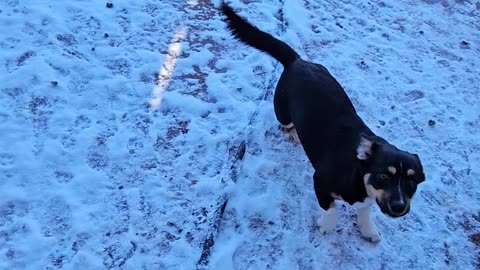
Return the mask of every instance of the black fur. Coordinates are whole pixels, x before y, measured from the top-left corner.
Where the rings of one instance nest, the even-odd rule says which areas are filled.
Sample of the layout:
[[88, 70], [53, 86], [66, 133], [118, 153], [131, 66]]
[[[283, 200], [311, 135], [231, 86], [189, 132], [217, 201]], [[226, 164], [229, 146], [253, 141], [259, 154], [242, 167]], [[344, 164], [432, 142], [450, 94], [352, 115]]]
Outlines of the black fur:
[[300, 57], [290, 46], [253, 26], [245, 21], [234, 12], [232, 8], [223, 3], [222, 8], [223, 13], [228, 17], [230, 23], [229, 26], [231, 33], [248, 45], [249, 45], [269, 54], [283, 64], [283, 66], [288, 66]]
[[[331, 194], [335, 193], [350, 204], [363, 201], [367, 196], [364, 180], [364, 176], [368, 173], [379, 173], [392, 164], [379, 164], [387, 155], [400, 164], [403, 159], [413, 157], [412, 154], [399, 150], [372, 132], [357, 114], [353, 105], [344, 90], [323, 65], [302, 60], [299, 56], [290, 46], [253, 26], [240, 17], [227, 5], [223, 4], [222, 9], [227, 18], [228, 28], [240, 41], [269, 54], [283, 64], [284, 69], [275, 91], [274, 102], [275, 111], [278, 121], [285, 126], [292, 123], [296, 129], [302, 145], [315, 170], [314, 179], [314, 187], [320, 206], [325, 210], [329, 209], [334, 199]], [[362, 139], [371, 142], [367, 158], [359, 159], [357, 151]], [[421, 170], [420, 159], [417, 164], [410, 162], [412, 169]], [[399, 168], [399, 176], [406, 175], [406, 169]], [[383, 209], [390, 209], [390, 206], [382, 205], [382, 201], [376, 200]], [[423, 181], [420, 176], [415, 183]], [[423, 175], [423, 170], [418, 175]]]

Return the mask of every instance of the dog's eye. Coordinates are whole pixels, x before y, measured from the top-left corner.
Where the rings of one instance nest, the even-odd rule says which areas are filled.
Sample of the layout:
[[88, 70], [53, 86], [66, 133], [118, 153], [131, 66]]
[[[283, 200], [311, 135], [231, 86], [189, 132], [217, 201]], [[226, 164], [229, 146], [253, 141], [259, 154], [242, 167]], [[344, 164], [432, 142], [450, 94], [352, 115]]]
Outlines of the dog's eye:
[[379, 179], [380, 177], [380, 180], [384, 181], [388, 179], [388, 176], [385, 174], [380, 174]]

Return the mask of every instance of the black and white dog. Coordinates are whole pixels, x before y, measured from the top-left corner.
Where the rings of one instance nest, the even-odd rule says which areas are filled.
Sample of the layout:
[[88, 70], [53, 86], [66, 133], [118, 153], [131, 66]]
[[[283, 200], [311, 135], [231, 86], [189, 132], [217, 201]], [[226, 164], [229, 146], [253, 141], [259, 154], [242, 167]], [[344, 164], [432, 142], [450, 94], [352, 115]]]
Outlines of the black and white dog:
[[235, 13], [231, 7], [223, 3], [222, 10], [226, 16], [229, 30], [240, 41], [270, 55], [283, 64], [284, 70], [276, 87], [274, 99], [275, 114], [280, 123], [299, 139], [314, 169], [314, 189], [321, 208], [325, 210], [317, 222], [322, 234], [331, 231], [336, 226], [338, 214], [333, 200], [340, 199], [350, 204], [360, 203], [358, 209], [358, 223], [361, 234], [370, 241], [377, 242], [381, 239], [370, 218], [370, 202], [376, 201], [382, 212], [392, 217], [401, 217], [409, 212], [411, 199], [417, 189], [417, 185], [425, 180], [423, 169], [418, 155], [402, 151], [373, 133], [357, 114], [353, 105], [342, 87], [324, 66], [303, 60], [290, 46], [253, 26]]

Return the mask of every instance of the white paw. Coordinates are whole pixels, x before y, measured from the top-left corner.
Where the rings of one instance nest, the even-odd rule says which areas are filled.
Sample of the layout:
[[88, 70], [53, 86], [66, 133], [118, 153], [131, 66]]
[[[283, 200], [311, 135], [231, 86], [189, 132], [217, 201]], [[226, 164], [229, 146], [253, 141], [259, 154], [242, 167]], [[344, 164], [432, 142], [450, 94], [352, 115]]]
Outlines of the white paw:
[[358, 226], [360, 230], [362, 236], [369, 241], [374, 243], [378, 243], [380, 240], [380, 236], [377, 230], [375, 225], [372, 223], [370, 215], [371, 200], [370, 200], [358, 205], [358, 217], [357, 215], [358, 221]]
[[296, 129], [294, 129], [290, 132], [290, 136], [293, 141], [298, 144], [301, 144], [301, 141], [300, 140], [297, 132]]
[[319, 228], [320, 233], [324, 234], [332, 232], [335, 228], [337, 223], [338, 217], [338, 213], [336, 209], [337, 208], [331, 208], [328, 210], [323, 212], [321, 216], [317, 220], [317, 224]]
[[380, 240], [380, 235], [378, 232], [378, 231], [375, 226], [370, 222], [365, 223], [367, 224], [359, 224], [359, 228], [361, 233], [363, 237], [369, 241], [374, 243], [378, 243]]
[[300, 144], [301, 144], [298, 134], [292, 122], [288, 125], [283, 125], [282, 128], [283, 132], [289, 135], [289, 139], [295, 143]]

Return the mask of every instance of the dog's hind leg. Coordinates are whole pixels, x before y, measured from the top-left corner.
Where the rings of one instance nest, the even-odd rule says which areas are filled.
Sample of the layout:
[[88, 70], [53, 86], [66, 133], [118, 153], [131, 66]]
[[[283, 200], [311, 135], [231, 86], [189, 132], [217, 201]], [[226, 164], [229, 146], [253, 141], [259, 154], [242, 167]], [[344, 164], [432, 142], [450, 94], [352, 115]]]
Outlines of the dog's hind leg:
[[314, 187], [317, 198], [321, 208], [324, 210], [319, 219], [317, 219], [317, 224], [321, 233], [324, 234], [333, 231], [337, 223], [338, 217], [338, 212], [333, 198], [331, 197], [330, 192], [326, 191], [326, 186], [322, 183], [325, 178], [321, 178], [316, 171], [314, 178]]
[[293, 127], [292, 120], [291, 120], [288, 103], [288, 99], [286, 91], [280, 87], [276, 87], [278, 88], [275, 90], [274, 99], [274, 107], [276, 116], [278, 121], [285, 127], [290, 126], [288, 125], [292, 124], [289, 128]]
[[292, 140], [296, 143], [299, 144], [301, 143], [297, 132], [292, 122], [288, 125], [282, 125], [282, 130], [284, 133], [289, 135], [291, 140]]
[[277, 87], [274, 97], [274, 107], [276, 116], [282, 127], [283, 132], [287, 134], [292, 138], [294, 142], [299, 143], [301, 142], [298, 136], [297, 132], [291, 119], [287, 101], [286, 90]]

